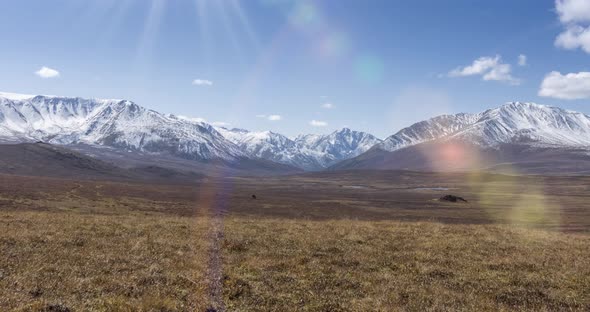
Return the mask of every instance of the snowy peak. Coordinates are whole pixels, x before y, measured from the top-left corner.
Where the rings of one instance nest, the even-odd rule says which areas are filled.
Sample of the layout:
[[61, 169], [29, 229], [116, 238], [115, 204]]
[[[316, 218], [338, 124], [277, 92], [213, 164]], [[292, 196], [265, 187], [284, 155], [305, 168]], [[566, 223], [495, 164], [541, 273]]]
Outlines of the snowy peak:
[[194, 160], [221, 160], [229, 162], [236, 162], [244, 158], [268, 160], [309, 170], [321, 170], [344, 160], [355, 157], [373, 148], [388, 151], [394, 151], [422, 143], [434, 141], [459, 140], [480, 146], [493, 148], [505, 143], [542, 147], [556, 147], [590, 149], [590, 117], [584, 114], [555, 107], [522, 102], [511, 102], [498, 107], [474, 114], [443, 115], [420, 122], [399, 131], [383, 141], [370, 134], [345, 128], [325, 135], [310, 134], [300, 135], [293, 139], [271, 131], [253, 132], [237, 128], [231, 129], [214, 127], [201, 120], [159, 113], [126, 100], [112, 100], [0, 93], [0, 141], [19, 142], [44, 141], [57, 144], [82, 144], [105, 146], [122, 150], [131, 150], [151, 154], [166, 154]]
[[0, 140], [21, 142], [40, 141], [66, 145], [84, 143], [82, 144], [109, 146], [113, 148], [151, 153], [164, 153], [185, 158], [200, 160], [219, 159], [234, 161], [244, 157], [259, 158], [311, 170], [322, 169], [335, 162], [358, 155], [379, 141], [374, 136], [344, 128], [329, 135], [309, 135], [293, 140], [281, 134], [270, 131], [252, 132], [242, 129], [216, 128], [200, 120], [179, 116], [162, 114], [142, 107], [131, 101], [75, 98], [68, 97], [23, 95], [10, 93], [0, 93]]
[[0, 98], [0, 120], [5, 128], [15, 133], [19, 133], [32, 138], [30, 139], [41, 139], [40, 135], [54, 135], [77, 128], [82, 125], [87, 118], [100, 106], [105, 105], [111, 101], [107, 100], [88, 100], [76, 98], [38, 96], [18, 95], [14, 94], [1, 93]]
[[481, 116], [478, 114], [467, 114], [462, 113], [454, 115], [443, 115], [432, 118], [428, 120], [419, 122], [409, 127], [403, 129], [388, 138], [378, 145], [382, 149], [392, 151], [413, 145], [433, 140], [453, 134], [477, 121]]
[[309, 135], [299, 136], [296, 140], [297, 145], [301, 148], [307, 149], [324, 154], [323, 160], [328, 166], [335, 161], [341, 160], [354, 157], [366, 151], [382, 141], [370, 134], [352, 130], [347, 128], [343, 128], [328, 135]]
[[0, 137], [5, 141], [36, 141], [40, 140], [60, 144], [73, 144], [82, 143], [94, 145], [100, 145], [152, 153], [166, 153], [186, 158], [204, 160], [219, 158], [232, 161], [244, 155], [234, 144], [228, 141], [211, 126], [203, 123], [186, 120], [173, 116], [169, 116], [147, 109], [127, 100], [114, 100], [92, 99], [46, 96], [30, 96], [10, 94], [6, 96], [0, 96]]
[[333, 163], [359, 155], [381, 141], [369, 134], [351, 130], [346, 128], [327, 135], [319, 135], [311, 134], [298, 136], [293, 140], [283, 135], [269, 131], [251, 132], [241, 129], [234, 129], [218, 128], [219, 133], [240, 147], [242, 151], [251, 156], [291, 165], [308, 170], [319, 170], [327, 167]]
[[444, 115], [420, 122], [402, 130], [385, 140], [378, 148], [388, 151], [394, 151], [409, 146], [440, 139], [456, 139], [465, 141], [485, 147], [493, 147], [503, 143], [524, 143], [536, 146], [570, 147], [575, 148], [590, 147], [590, 117], [584, 114], [555, 107], [523, 102], [509, 102], [497, 108], [487, 110], [477, 114]]
[[293, 150], [295, 143], [285, 136], [270, 131], [252, 132], [242, 129], [235, 129], [230, 130], [221, 127], [217, 129], [225, 138], [238, 146], [243, 152], [252, 157], [256, 157], [287, 164], [292, 164], [290, 158], [297, 152]]

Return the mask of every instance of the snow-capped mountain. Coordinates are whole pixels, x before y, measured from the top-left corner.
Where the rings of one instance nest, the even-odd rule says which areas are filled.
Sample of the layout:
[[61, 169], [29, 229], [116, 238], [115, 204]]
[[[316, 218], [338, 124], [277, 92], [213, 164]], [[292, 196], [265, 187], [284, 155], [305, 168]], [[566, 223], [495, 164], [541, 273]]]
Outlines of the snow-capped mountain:
[[171, 115], [165, 115], [142, 107], [130, 101], [74, 98], [49, 96], [34, 96], [0, 93], [0, 136], [3, 141], [42, 141], [58, 144], [76, 144], [81, 143], [157, 153], [166, 153], [186, 158], [202, 160], [219, 159], [232, 161], [245, 156], [238, 147], [226, 139], [211, 126], [205, 123], [191, 121]]
[[300, 136], [295, 140], [271, 131], [255, 132], [239, 129], [216, 128], [206, 123], [172, 115], [166, 115], [147, 109], [127, 100], [88, 99], [67, 97], [0, 93], [0, 142], [28, 142], [41, 141], [54, 144], [69, 145], [83, 144], [93, 146], [107, 146], [117, 149], [175, 156], [187, 159], [236, 161], [244, 158], [265, 160], [309, 170], [320, 170], [341, 160], [356, 156], [367, 150], [380, 140], [369, 134], [345, 129], [326, 135], [314, 135]]
[[232, 129], [218, 128], [218, 131], [228, 139], [240, 147], [242, 151], [251, 156], [291, 165], [308, 170], [320, 170], [342, 160], [357, 156], [382, 141], [371, 135], [363, 132], [353, 131], [346, 128], [327, 135], [301, 135], [292, 140], [283, 135], [269, 131], [253, 132], [241, 129]]
[[577, 174], [590, 172], [590, 116], [580, 113], [559, 108], [530, 103], [512, 102], [499, 107], [475, 114], [444, 115], [420, 122], [399, 131], [365, 153], [332, 166], [330, 170], [355, 169], [401, 169], [435, 171], [472, 170], [486, 170], [511, 172], [516, 171], [534, 173]]
[[556, 107], [542, 105], [531, 103], [511, 102], [496, 108], [475, 114], [468, 114], [444, 115], [420, 122], [402, 130], [389, 137], [376, 147], [386, 151], [393, 151], [414, 145], [435, 140], [459, 140], [484, 147], [491, 147], [507, 143], [526, 144], [539, 147], [551, 147], [590, 148], [590, 117], [582, 113], [567, 110]]
[[317, 157], [319, 162], [324, 166], [329, 166], [339, 161], [357, 156], [365, 152], [377, 144], [383, 141], [374, 136], [364, 132], [354, 131], [348, 128], [344, 128], [327, 135], [300, 135], [294, 140], [300, 149], [309, 151]]
[[255, 157], [269, 160], [280, 163], [292, 165], [301, 168], [311, 170], [318, 169], [321, 167], [317, 163], [314, 158], [306, 155], [297, 147], [294, 141], [283, 135], [269, 131], [253, 132], [242, 129], [235, 128], [230, 130], [225, 128], [217, 128], [218, 131], [227, 139], [235, 144], [245, 153], [251, 157]]
[[454, 115], [444, 115], [435, 117], [428, 120], [419, 122], [409, 127], [402, 129], [395, 134], [385, 139], [381, 144], [377, 145], [378, 148], [388, 151], [394, 151], [409, 146], [438, 139], [455, 133], [463, 129], [472, 124], [479, 118], [477, 114], [467, 114], [462, 113]]
[[[529, 103], [513, 102], [475, 114], [444, 115], [420, 122], [401, 130], [383, 141], [369, 134], [345, 128], [326, 135], [300, 135], [293, 139], [272, 131], [255, 132], [239, 129], [216, 128], [206, 123], [172, 115], [163, 114], [147, 109], [127, 100], [88, 99], [52, 96], [0, 93], [0, 142], [32, 142], [39, 141], [63, 145], [106, 146], [121, 151], [136, 151], [149, 154], [165, 155], [200, 161], [221, 160], [232, 163], [248, 160], [248, 167], [257, 166], [271, 168], [275, 165], [282, 166], [281, 170], [296, 167], [307, 170], [321, 170], [341, 162], [340, 167], [346, 168], [347, 164], [369, 168], [370, 164], [361, 164], [363, 159], [367, 162], [386, 161], [390, 164], [401, 159], [399, 155], [393, 158], [375, 153], [391, 153], [430, 143], [461, 142], [490, 153], [490, 149], [499, 151], [507, 145], [558, 150], [581, 150], [590, 151], [590, 116], [560, 108]], [[407, 151], [403, 156], [417, 162]], [[505, 153], [494, 158], [507, 160]]]

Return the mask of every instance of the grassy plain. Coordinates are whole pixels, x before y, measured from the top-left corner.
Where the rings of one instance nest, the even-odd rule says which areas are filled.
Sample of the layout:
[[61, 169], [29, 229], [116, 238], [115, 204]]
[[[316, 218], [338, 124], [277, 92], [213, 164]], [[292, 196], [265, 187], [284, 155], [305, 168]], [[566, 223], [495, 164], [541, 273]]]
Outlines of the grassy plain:
[[[590, 307], [590, 224], [589, 177], [525, 177], [482, 174], [432, 174], [409, 172], [339, 172], [286, 177], [207, 179], [190, 184], [157, 184], [67, 180], [0, 175], [0, 310], [5, 311], [282, 311], [393, 311], [519, 310], [542, 311], [569, 310], [588, 311]], [[443, 203], [435, 199], [447, 193], [465, 197], [469, 203]]]

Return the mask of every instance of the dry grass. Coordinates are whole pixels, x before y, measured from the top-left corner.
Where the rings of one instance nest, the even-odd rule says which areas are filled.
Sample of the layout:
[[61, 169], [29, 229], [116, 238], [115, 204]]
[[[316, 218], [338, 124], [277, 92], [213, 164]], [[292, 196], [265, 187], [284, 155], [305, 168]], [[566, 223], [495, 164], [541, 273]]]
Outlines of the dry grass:
[[207, 264], [206, 241], [202, 239], [205, 234], [205, 220], [194, 220], [187, 218], [149, 215], [105, 216], [68, 213], [23, 212], [23, 213], [0, 213], [0, 304], [1, 310], [11, 309], [27, 311], [38, 311], [45, 307], [61, 305], [77, 311], [99, 310], [104, 311], [189, 311], [201, 308], [205, 304], [206, 284], [203, 276]]
[[[308, 221], [262, 220], [232, 217], [225, 220], [221, 254], [223, 258], [223, 302], [229, 311], [274, 311], [297, 310], [305, 311], [430, 310], [586, 310], [590, 309], [590, 236], [571, 235], [491, 225], [449, 225], [419, 222]], [[168, 217], [159, 215], [103, 216], [76, 215], [61, 213], [31, 212], [1, 214], [0, 224], [4, 230], [0, 235], [0, 306], [9, 310], [36, 311], [58, 304], [76, 311], [204, 311], [210, 304], [207, 275], [208, 265], [206, 221], [185, 217]]]
[[[345, 189], [336, 182], [314, 178], [310, 181], [235, 181], [231, 188], [218, 185], [176, 186], [83, 182], [34, 178], [0, 177], [0, 211], [0, 311], [205, 311], [208, 307], [225, 308], [229, 311], [440, 311], [473, 310], [590, 311], [590, 237], [587, 233], [589, 216], [583, 187], [579, 192], [561, 182], [549, 201], [560, 199], [559, 227], [550, 225], [553, 219], [524, 223], [532, 227], [492, 224], [497, 215], [513, 213], [514, 206], [495, 203], [502, 198], [499, 192], [485, 192], [487, 202], [456, 206], [432, 201], [432, 191], [407, 191], [407, 182], [385, 183], [386, 177], [367, 190]], [[554, 230], [560, 228], [577, 230], [582, 234], [565, 234]], [[225, 216], [219, 224], [210, 215], [216, 211]], [[425, 221], [429, 215], [447, 223]], [[248, 196], [256, 192], [260, 199], [253, 202]], [[496, 212], [493, 219], [484, 219], [489, 211]], [[515, 220], [526, 221], [528, 217], [517, 215]], [[545, 226], [553, 231], [533, 229]], [[433, 185], [449, 181], [442, 178]], [[303, 189], [309, 186], [322, 192]], [[345, 181], [355, 186], [358, 181]]]
[[590, 307], [590, 237], [562, 234], [492, 225], [446, 225], [437, 223], [336, 221], [301, 221], [237, 219], [226, 220], [225, 259], [225, 299], [231, 311], [383, 311], [404, 310], [421, 311], [462, 310], [473, 311], [522, 310], [539, 311], [572, 310], [587, 311]]

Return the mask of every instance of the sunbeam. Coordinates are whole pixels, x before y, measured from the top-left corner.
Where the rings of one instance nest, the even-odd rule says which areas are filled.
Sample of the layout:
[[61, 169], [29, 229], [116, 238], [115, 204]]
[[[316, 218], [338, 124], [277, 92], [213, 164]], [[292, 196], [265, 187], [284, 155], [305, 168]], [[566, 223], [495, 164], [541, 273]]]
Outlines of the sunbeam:
[[232, 45], [234, 52], [237, 56], [240, 62], [244, 63], [245, 59], [244, 52], [245, 54], [245, 49], [243, 49], [234, 30], [234, 26], [232, 20], [229, 16], [225, 5], [223, 1], [216, 1], [215, 4], [221, 20], [225, 31]]
[[199, 42], [198, 46], [203, 52], [207, 66], [210, 67], [212, 54], [211, 49], [212, 44], [210, 32], [208, 23], [207, 4], [207, 0], [194, 0], [196, 11], [200, 36], [199, 37]]
[[165, 11], [167, 0], [151, 0], [151, 5], [150, 3], [148, 14], [145, 20], [145, 24], [143, 32], [138, 44], [138, 46], [136, 54], [138, 63], [142, 66], [148, 66], [151, 55], [159, 33], [159, 27]]
[[257, 52], [260, 50], [260, 42], [255, 32], [252, 27], [252, 26], [248, 17], [245, 13], [240, 0], [230, 0], [230, 3], [241, 24], [249, 39]]

